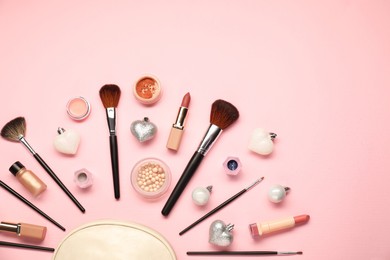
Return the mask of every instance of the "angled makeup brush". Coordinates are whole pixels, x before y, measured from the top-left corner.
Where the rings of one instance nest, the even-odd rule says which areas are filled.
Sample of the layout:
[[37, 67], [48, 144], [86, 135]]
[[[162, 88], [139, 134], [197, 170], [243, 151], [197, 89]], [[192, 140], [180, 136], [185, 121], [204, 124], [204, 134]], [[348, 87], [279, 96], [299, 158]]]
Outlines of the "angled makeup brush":
[[99, 92], [103, 105], [106, 109], [106, 113], [109, 130], [110, 136], [109, 138], [110, 142], [110, 149], [112, 170], [114, 193], [115, 198], [118, 199], [120, 198], [119, 172], [118, 155], [118, 149], [116, 131], [116, 108], [118, 105], [121, 93], [120, 89], [117, 85], [111, 84], [107, 84], [100, 88]]
[[170, 212], [183, 191], [204, 158], [222, 132], [224, 130], [234, 123], [238, 119], [239, 115], [239, 111], [230, 103], [226, 101], [222, 100], [216, 100], [212, 105], [211, 109], [210, 118], [210, 125], [199, 146], [197, 151], [193, 155], [186, 167], [175, 187], [162, 210], [162, 215], [167, 216]]
[[83, 207], [66, 187], [57, 176], [53, 171], [39, 155], [33, 149], [28, 143], [25, 138], [26, 126], [26, 122], [24, 117], [18, 117], [8, 122], [2, 129], [0, 135], [7, 140], [14, 142], [19, 142], [23, 144], [30, 152], [39, 163], [46, 171], [58, 185], [83, 213], [86, 211]]

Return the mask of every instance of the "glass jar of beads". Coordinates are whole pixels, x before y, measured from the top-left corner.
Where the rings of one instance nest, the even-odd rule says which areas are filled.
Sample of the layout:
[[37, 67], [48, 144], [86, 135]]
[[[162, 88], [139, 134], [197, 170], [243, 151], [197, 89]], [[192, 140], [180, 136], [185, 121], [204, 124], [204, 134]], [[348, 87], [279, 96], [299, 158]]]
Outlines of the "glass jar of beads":
[[131, 177], [131, 183], [136, 192], [143, 197], [147, 199], [156, 199], [162, 196], [168, 189], [170, 185], [171, 181], [171, 173], [169, 168], [166, 163], [159, 159], [155, 158], [145, 158], [136, 163], [132, 170]]

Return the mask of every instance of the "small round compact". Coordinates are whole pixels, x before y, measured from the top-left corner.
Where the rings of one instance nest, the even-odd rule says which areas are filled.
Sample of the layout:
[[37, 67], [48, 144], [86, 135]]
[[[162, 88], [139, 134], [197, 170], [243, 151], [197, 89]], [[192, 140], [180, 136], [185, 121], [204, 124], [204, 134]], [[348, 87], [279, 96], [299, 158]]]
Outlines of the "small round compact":
[[135, 83], [133, 91], [135, 98], [141, 103], [145, 105], [151, 105], [155, 103], [160, 100], [162, 93], [162, 89], [160, 81], [154, 76], [150, 75], [146, 75], [144, 76], [143, 76]]
[[164, 162], [159, 159], [155, 158], [146, 158], [138, 162], [137, 162], [133, 168], [131, 175], [131, 183], [136, 192], [143, 197], [147, 199], [156, 199], [160, 197], [167, 192], [171, 182], [171, 173], [169, 168]]
[[76, 97], [69, 100], [66, 106], [67, 112], [70, 117], [74, 120], [78, 121], [83, 120], [89, 116], [91, 109], [90, 103], [84, 98], [82, 97]]

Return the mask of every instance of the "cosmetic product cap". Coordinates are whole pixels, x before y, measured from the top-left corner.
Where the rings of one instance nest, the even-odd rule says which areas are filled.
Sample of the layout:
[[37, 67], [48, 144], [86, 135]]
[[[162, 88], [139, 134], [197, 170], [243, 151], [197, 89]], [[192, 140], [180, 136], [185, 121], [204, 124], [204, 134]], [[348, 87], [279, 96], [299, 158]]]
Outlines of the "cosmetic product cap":
[[41, 226], [30, 224], [24, 223], [20, 223], [20, 236], [24, 238], [33, 240], [40, 241], [44, 240], [44, 239], [46, 235], [47, 229], [45, 226]]
[[21, 163], [18, 161], [16, 161], [9, 169], [10, 172], [15, 176], [16, 176], [16, 174], [22, 169], [26, 167]]
[[162, 87], [160, 82], [155, 76], [151, 75], [145, 75], [135, 82], [133, 89], [133, 93], [136, 99], [141, 103], [145, 105], [151, 105], [155, 103], [160, 100], [162, 93]]
[[77, 170], [74, 174], [74, 181], [79, 188], [85, 189], [93, 185], [93, 177], [91, 172], [84, 168], [81, 168], [83, 169]]
[[70, 117], [75, 120], [79, 121], [84, 119], [88, 117], [90, 113], [91, 109], [90, 103], [84, 98], [82, 97], [76, 97], [69, 100], [66, 106], [67, 112]]
[[250, 232], [253, 238], [260, 237], [259, 232], [259, 231], [258, 227], [256, 223], [251, 224], [249, 226]]

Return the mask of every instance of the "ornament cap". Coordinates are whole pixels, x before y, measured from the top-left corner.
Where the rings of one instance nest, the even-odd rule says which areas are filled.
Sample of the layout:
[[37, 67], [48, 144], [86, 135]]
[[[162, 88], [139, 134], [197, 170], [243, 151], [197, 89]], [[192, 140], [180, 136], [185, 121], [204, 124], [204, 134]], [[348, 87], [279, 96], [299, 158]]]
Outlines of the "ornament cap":
[[234, 224], [229, 223], [229, 224], [226, 225], [226, 230], [230, 232], [231, 231], [234, 229]]
[[57, 132], [59, 134], [61, 134], [65, 132], [66, 130], [64, 128], [60, 127], [58, 127]]

